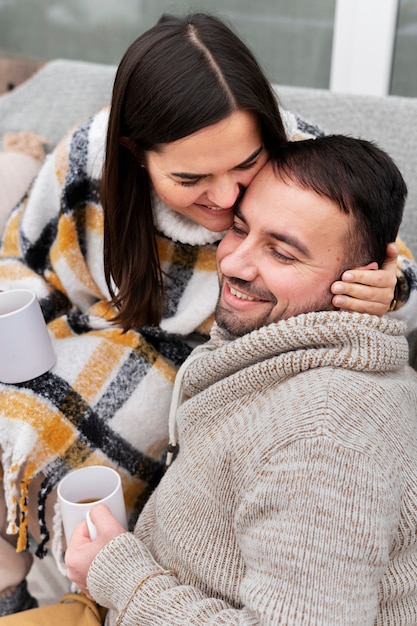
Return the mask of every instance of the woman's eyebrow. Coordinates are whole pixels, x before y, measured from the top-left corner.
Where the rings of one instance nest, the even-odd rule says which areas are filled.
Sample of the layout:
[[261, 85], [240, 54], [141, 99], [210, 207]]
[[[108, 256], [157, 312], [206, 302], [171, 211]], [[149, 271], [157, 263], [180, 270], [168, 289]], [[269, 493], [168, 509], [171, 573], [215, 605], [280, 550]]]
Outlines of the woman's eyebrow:
[[208, 176], [208, 174], [201, 174], [181, 172], [171, 172], [171, 175], [177, 177], [191, 180], [203, 178]]
[[[171, 172], [171, 175], [174, 176], [187, 179], [192, 180], [203, 178], [210, 175], [206, 173], [202, 173], [198, 174], [196, 173], [180, 172]], [[247, 165], [253, 161], [263, 150], [263, 146], [261, 146], [257, 149], [242, 162], [234, 167], [233, 169], [241, 168]]]
[[236, 166], [234, 167], [238, 168], [243, 167], [246, 165], [247, 165], [257, 157], [262, 152], [263, 148], [263, 146], [261, 146], [256, 150], [248, 157], [243, 162]]

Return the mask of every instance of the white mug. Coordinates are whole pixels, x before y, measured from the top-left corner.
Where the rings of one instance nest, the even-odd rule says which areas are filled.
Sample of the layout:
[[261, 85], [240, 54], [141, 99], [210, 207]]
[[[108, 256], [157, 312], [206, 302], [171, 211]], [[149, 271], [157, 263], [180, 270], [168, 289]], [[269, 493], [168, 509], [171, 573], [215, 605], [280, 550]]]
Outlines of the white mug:
[[54, 365], [56, 358], [49, 333], [36, 295], [30, 289], [15, 289], [0, 292], [0, 382], [11, 384], [28, 381], [39, 376], [47, 371]]
[[114, 469], [104, 466], [89, 466], [70, 472], [59, 482], [57, 492], [66, 541], [68, 543], [76, 526], [86, 519], [91, 539], [95, 539], [96, 535], [95, 527], [89, 517], [90, 510], [97, 504], [102, 503], [107, 505], [114, 516], [125, 529], [127, 529], [127, 521], [125, 505], [120, 475]]

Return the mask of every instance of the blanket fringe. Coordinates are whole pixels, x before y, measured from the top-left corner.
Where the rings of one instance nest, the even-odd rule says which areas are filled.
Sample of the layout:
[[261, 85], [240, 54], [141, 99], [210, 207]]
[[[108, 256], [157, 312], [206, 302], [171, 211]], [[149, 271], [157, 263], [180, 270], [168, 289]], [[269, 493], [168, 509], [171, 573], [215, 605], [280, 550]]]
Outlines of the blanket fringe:
[[60, 506], [58, 501], [57, 501], [54, 508], [53, 525], [52, 550], [52, 554], [54, 558], [57, 565], [58, 569], [62, 575], [66, 577], [66, 568], [64, 560], [63, 535], [63, 531], [62, 518]]
[[19, 552], [27, 550], [29, 546], [28, 533], [28, 487], [30, 482], [29, 478], [25, 475], [20, 484], [20, 497], [19, 501], [20, 515], [19, 531], [17, 544], [16, 551]]

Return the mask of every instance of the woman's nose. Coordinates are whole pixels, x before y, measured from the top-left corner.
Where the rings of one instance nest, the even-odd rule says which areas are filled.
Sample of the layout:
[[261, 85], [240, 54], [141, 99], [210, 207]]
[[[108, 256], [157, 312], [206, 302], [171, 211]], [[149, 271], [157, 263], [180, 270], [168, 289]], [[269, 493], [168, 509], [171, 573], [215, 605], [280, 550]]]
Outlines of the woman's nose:
[[228, 178], [217, 182], [208, 190], [207, 195], [210, 202], [214, 205], [221, 208], [229, 208], [233, 207], [243, 194], [244, 190], [242, 186], [239, 183]]

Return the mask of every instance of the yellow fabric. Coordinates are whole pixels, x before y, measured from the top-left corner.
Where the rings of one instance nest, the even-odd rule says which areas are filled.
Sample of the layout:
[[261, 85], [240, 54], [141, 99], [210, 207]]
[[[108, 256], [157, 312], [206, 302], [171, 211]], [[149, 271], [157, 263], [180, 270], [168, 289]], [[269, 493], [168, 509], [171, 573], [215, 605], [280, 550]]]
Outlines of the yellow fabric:
[[17, 613], [4, 617], [0, 617], [0, 626], [101, 626], [104, 622], [106, 610], [98, 606], [83, 594], [67, 594], [62, 597], [60, 603]]
[[399, 254], [413, 260], [413, 255], [410, 250], [404, 242], [400, 237], [397, 237], [396, 242], [399, 252]]

